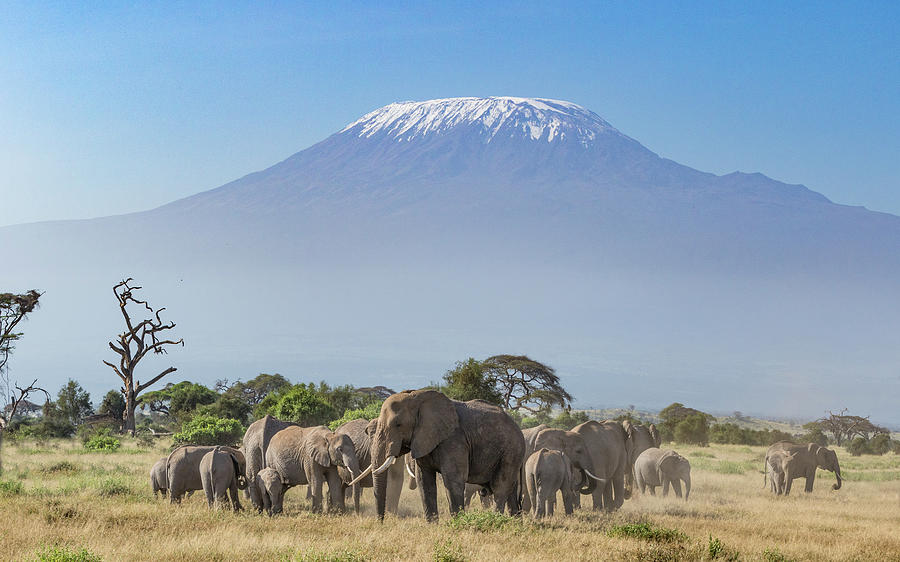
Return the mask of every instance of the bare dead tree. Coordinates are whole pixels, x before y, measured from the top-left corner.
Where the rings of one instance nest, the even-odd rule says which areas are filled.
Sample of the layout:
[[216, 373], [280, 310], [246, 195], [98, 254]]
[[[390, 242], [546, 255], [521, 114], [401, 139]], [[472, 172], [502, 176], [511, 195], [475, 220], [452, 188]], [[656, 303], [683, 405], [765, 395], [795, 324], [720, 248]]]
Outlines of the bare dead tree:
[[[121, 390], [125, 398], [126, 406], [124, 414], [124, 430], [135, 434], [135, 411], [137, 404], [137, 397], [145, 390], [168, 374], [176, 371], [176, 367], [169, 367], [143, 384], [134, 379], [135, 371], [140, 361], [149, 353], [161, 354], [167, 353], [166, 346], [184, 344], [183, 338], [178, 340], [166, 339], [164, 333], [176, 327], [174, 322], [162, 322], [160, 315], [166, 308], [153, 309], [147, 302], [136, 297], [134, 293], [143, 287], [132, 285], [133, 279], [129, 278], [116, 284], [113, 289], [127, 328], [113, 341], [109, 342], [109, 346], [119, 357], [118, 365], [104, 360], [103, 363], [111, 367], [123, 382]], [[134, 324], [128, 309], [129, 304], [143, 306], [148, 317]]]
[[28, 386], [23, 388], [16, 384], [14, 386], [15, 392], [10, 392], [8, 380], [4, 374], [3, 382], [4, 390], [4, 396], [8, 397], [8, 401], [0, 412], [0, 474], [2, 474], [2, 455], [3, 435], [7, 430], [15, 417], [20, 405], [32, 394], [39, 392], [44, 393], [46, 401], [50, 401], [50, 396], [48, 392], [42, 388], [36, 386], [37, 378]]

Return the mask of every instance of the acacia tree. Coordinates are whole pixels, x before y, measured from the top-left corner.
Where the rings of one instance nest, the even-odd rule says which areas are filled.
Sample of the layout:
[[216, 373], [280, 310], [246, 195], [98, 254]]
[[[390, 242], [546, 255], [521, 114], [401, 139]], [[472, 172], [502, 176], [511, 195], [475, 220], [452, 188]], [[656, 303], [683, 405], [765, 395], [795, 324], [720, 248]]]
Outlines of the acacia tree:
[[488, 358], [482, 362], [485, 374], [491, 379], [502, 396], [502, 403], [505, 408], [512, 411], [526, 410], [532, 413], [548, 410], [554, 406], [559, 406], [566, 409], [570, 408], [572, 397], [563, 387], [553, 368], [525, 356], [497, 355]]
[[[14, 343], [21, 338], [23, 332], [16, 332], [16, 327], [31, 312], [38, 306], [41, 293], [35, 289], [22, 294], [6, 293], [0, 293], [0, 395], [0, 447], [2, 447], [2, 437], [15, 416], [20, 405], [26, 402], [30, 394], [42, 392], [49, 401], [49, 393], [37, 386], [36, 378], [29, 386], [22, 387], [9, 379], [8, 360], [14, 348]], [[2, 471], [2, 462], [0, 462], [0, 471]]]
[[[166, 346], [184, 344], [184, 340], [165, 339], [165, 333], [176, 327], [174, 322], [162, 322], [160, 315], [166, 308], [153, 309], [145, 300], [138, 299], [133, 293], [143, 287], [132, 285], [133, 279], [129, 278], [116, 284], [113, 290], [126, 326], [125, 330], [117, 336], [116, 340], [109, 342], [109, 346], [119, 357], [118, 365], [105, 360], [102, 362], [112, 368], [123, 382], [121, 389], [126, 405], [124, 415], [124, 430], [135, 434], [135, 413], [138, 395], [168, 374], [176, 371], [176, 367], [169, 367], [143, 384], [135, 380], [135, 371], [139, 363], [148, 353], [161, 354], [167, 353]], [[135, 323], [132, 319], [127, 305], [142, 306], [147, 317]]]
[[863, 437], [866, 441], [875, 435], [891, 433], [888, 429], [876, 425], [871, 422], [868, 416], [849, 415], [846, 408], [837, 413], [829, 411], [827, 416], [806, 424], [802, 427], [810, 431], [817, 430], [831, 433], [835, 439], [835, 443], [839, 446], [855, 437]]

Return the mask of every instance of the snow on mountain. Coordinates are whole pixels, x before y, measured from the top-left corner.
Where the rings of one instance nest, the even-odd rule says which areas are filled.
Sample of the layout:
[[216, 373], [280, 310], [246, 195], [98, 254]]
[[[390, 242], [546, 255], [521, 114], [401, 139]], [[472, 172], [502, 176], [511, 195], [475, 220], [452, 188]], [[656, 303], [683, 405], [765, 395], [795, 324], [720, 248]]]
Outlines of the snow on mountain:
[[112, 384], [107, 371], [98, 372], [107, 339], [121, 327], [108, 290], [119, 279], [134, 276], [178, 324], [187, 346], [168, 357], [189, 380], [246, 379], [260, 372], [280, 372], [294, 379], [411, 388], [428, 384], [459, 359], [522, 352], [554, 365], [581, 405], [634, 403], [660, 408], [676, 400], [704, 410], [746, 410], [815, 417], [828, 408], [848, 407], [887, 421], [897, 421], [900, 303], [894, 280], [900, 275], [900, 217], [836, 204], [802, 185], [788, 185], [756, 173], [710, 174], [662, 158], [585, 108], [561, 100], [497, 97], [395, 103], [370, 112], [324, 140], [268, 168], [156, 209], [127, 216], [0, 228], [6, 267], [0, 271], [1, 289], [47, 291], [15, 356], [15, 368], [54, 388], [70, 373], [99, 373], [80, 380], [100, 395]]
[[570, 102], [537, 98], [495, 97], [484, 98], [465, 97], [432, 100], [421, 102], [409, 101], [390, 104], [367, 114], [344, 128], [340, 133], [350, 133], [360, 137], [368, 138], [381, 134], [395, 140], [409, 142], [430, 134], [441, 134], [463, 125], [477, 125], [484, 142], [489, 143], [499, 134], [515, 135], [522, 132], [529, 139], [551, 142], [557, 139], [574, 138], [586, 146], [590, 145], [600, 132], [618, 132], [611, 125], [594, 113]]

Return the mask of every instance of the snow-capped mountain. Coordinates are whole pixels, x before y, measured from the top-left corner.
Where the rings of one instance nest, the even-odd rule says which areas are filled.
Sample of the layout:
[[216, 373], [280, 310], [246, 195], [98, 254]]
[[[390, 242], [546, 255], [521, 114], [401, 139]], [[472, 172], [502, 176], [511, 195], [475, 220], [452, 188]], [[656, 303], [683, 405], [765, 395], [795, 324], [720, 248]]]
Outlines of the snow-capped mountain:
[[[4, 286], [46, 289], [46, 301], [16, 353], [16, 362], [42, 378], [70, 372], [96, 373], [97, 392], [114, 383], [99, 367], [107, 338], [119, 328], [108, 290], [117, 279], [133, 275], [179, 324], [187, 346], [170, 357], [191, 379], [235, 378], [276, 371], [291, 377], [407, 388], [433, 382], [457, 360], [500, 353], [526, 353], [555, 365], [583, 405], [620, 404], [663, 406], [677, 400], [695, 407], [803, 416], [843, 406], [899, 422], [889, 397], [898, 395], [900, 300], [893, 283], [900, 273], [900, 217], [837, 204], [801, 185], [787, 185], [757, 173], [709, 174], [662, 158], [594, 113], [570, 102], [533, 98], [491, 97], [393, 103], [368, 113], [331, 136], [269, 168], [153, 210], [125, 216], [0, 228], [0, 240], [14, 269], [0, 272]], [[86, 317], [98, 319], [73, 335], [70, 327]]]

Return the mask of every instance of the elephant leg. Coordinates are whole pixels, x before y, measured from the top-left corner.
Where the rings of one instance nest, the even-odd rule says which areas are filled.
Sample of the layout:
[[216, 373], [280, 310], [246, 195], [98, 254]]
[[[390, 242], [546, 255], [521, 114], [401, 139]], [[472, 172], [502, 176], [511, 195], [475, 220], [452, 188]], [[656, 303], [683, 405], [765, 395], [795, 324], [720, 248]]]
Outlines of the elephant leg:
[[599, 511], [603, 509], [603, 504], [604, 498], [606, 494], [606, 487], [611, 485], [611, 483], [607, 482], [606, 486], [602, 486], [598, 485], [596, 489], [592, 493], [592, 510]]
[[552, 517], [555, 511], [556, 495], [555, 490], [551, 491], [548, 490], [547, 505], [547, 512], [548, 516]]
[[792, 487], [793, 475], [787, 472], [784, 475], [784, 495], [789, 495]]
[[232, 479], [230, 487], [230, 492], [232, 507], [235, 512], [242, 511], [243, 507], [240, 502], [239, 496], [239, 492], [236, 479]]
[[813, 486], [815, 481], [816, 473], [816, 467], [813, 467], [806, 477], [806, 481], [805, 492], [810, 494], [813, 490]]
[[652, 485], [647, 485], [648, 489], [649, 487], [650, 495], [655, 497], [655, 490], [656, 486]]
[[537, 489], [533, 473], [526, 476], [526, 496], [528, 500], [529, 510], [533, 511], [533, 515], [536, 515], [536, 510], [538, 501], [537, 496]]
[[420, 468], [418, 474], [419, 479], [418, 486], [426, 520], [430, 522], [435, 522], [438, 520], [437, 497], [436, 472], [429, 469]]
[[259, 514], [261, 513], [266, 506], [262, 496], [264, 495], [255, 485], [256, 473], [251, 474], [251, 470], [247, 469], [247, 477], [250, 484], [248, 486], [245, 490], [245, 494], [249, 495], [250, 501]]
[[677, 479], [672, 479], [671, 481], [671, 485], [676, 496], [676, 498], [681, 499], [682, 497], [681, 485], [679, 480]]
[[616, 474], [613, 479], [613, 485], [614, 497], [612, 505], [612, 509], [615, 510], [621, 508], [624, 503], [625, 498], [624, 471], [623, 471]]
[[663, 497], [667, 497], [669, 490], [669, 488], [670, 482], [668, 478], [662, 478], [662, 489], [663, 487], [662, 493]]
[[564, 510], [566, 515], [572, 515], [573, 511], [573, 497], [574, 495], [571, 490], [567, 491], [563, 491], [562, 493]]
[[312, 504], [312, 511], [315, 513], [321, 513], [323, 508], [322, 504], [323, 500], [323, 486], [324, 482], [322, 476], [318, 474], [314, 474], [309, 480], [308, 491], [308, 497], [311, 496]]
[[536, 518], [540, 519], [544, 517], [546, 512], [546, 508], [547, 500], [545, 492], [542, 485], [538, 485], [536, 493], [535, 510], [535, 514]]
[[346, 509], [342, 487], [342, 482], [338, 472], [336, 469], [330, 469], [326, 474], [330, 500], [329, 503], [329, 512], [344, 513]]
[[[386, 495], [386, 511], [393, 514], [397, 514], [399, 510], [399, 502], [403, 486], [405, 470], [404, 463], [400, 462], [401, 459], [388, 469], [388, 475]], [[355, 500], [358, 513], [358, 496]]]
[[464, 509], [465, 499], [465, 480], [456, 475], [452, 477], [447, 477], [442, 474], [450, 505], [450, 512], [451, 516]]

